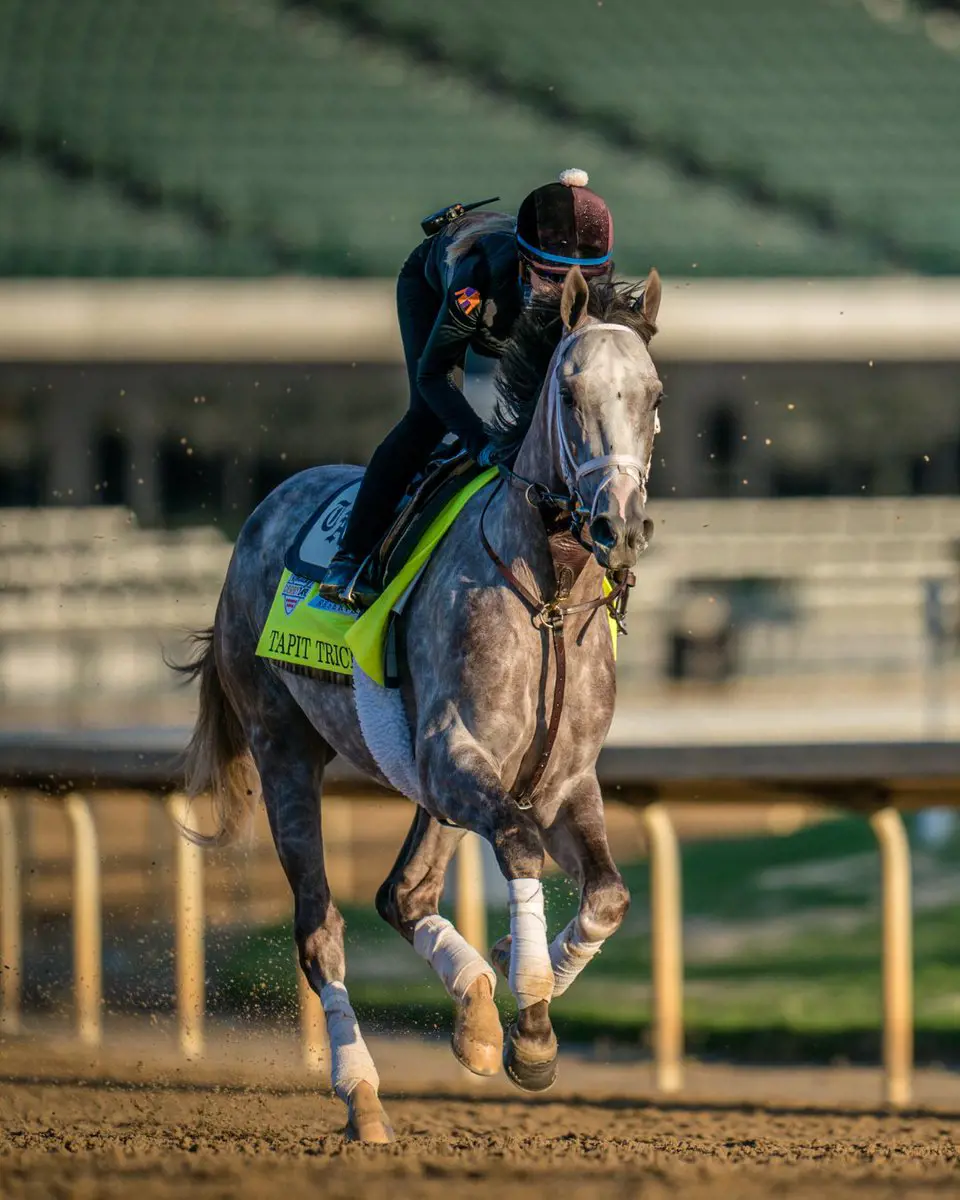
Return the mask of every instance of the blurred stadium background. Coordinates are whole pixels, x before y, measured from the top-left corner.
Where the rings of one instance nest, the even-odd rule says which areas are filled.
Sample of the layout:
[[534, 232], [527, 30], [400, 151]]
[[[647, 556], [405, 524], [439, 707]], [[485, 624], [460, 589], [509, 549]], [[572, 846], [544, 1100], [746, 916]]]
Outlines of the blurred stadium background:
[[[618, 273], [637, 277], [656, 264], [666, 284], [655, 351], [668, 392], [651, 493], [658, 535], [641, 568], [621, 658], [617, 742], [663, 744], [956, 738], [960, 729], [957, 602], [960, 560], [960, 12], [946, 0], [533, 0], [461, 6], [385, 0], [0, 0], [0, 719], [7, 730], [189, 725], [195, 698], [177, 688], [159, 653], [182, 654], [184, 630], [209, 624], [237, 528], [260, 498], [287, 475], [316, 462], [363, 461], [407, 400], [393, 307], [393, 279], [429, 211], [497, 193], [507, 209], [566, 166], [582, 166], [615, 213]], [[802, 832], [777, 881], [765, 868], [770, 853], [742, 837], [771, 827], [766, 817], [729, 810], [689, 820], [685, 835], [733, 837], [727, 852], [691, 847], [702, 896], [690, 951], [711, 980], [724, 947], [783, 973], [791, 935], [806, 939], [832, 914], [837, 960], [849, 962], [849, 933], [869, 922], [878, 883], [859, 832]], [[170, 839], [157, 810], [103, 800], [108, 912], [143, 914], [167, 896]], [[38, 808], [20, 811], [34, 926], [33, 998], [57, 996], [55, 920], [67, 906], [63, 831]], [[222, 856], [212, 878], [211, 920], [224, 928], [286, 920], [286, 890], [262, 828], [256, 850]], [[345, 852], [333, 865], [334, 887], [347, 901], [366, 904], [401, 840], [407, 809], [330, 807]], [[956, 959], [941, 915], [957, 889], [949, 883], [950, 823], [929, 820], [929, 908], [936, 915], [930, 1021], [952, 1020]], [[614, 843], [642, 892], [643, 847], [634, 819], [611, 806]], [[880, 1006], [866, 966], [849, 1010], [868, 1025]], [[824, 993], [806, 1009], [755, 991], [787, 1022], [819, 1019]], [[475, 362], [468, 387], [479, 408], [491, 403], [492, 376]], [[111, 967], [127, 988], [138, 954], [118, 940]], [[289, 967], [288, 951], [272, 948], [259, 978]], [[746, 889], [717, 907], [717, 878]], [[365, 961], [377, 990], [378, 934]], [[717, 992], [705, 983], [703, 1012], [716, 1011]], [[635, 977], [628, 1003], [644, 1003]]]

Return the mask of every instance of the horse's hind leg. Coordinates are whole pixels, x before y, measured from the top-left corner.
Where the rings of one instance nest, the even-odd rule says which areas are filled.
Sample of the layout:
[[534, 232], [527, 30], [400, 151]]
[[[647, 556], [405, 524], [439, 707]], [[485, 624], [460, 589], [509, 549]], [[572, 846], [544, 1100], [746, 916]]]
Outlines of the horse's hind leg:
[[295, 900], [295, 934], [301, 968], [323, 1004], [331, 1050], [333, 1088], [348, 1109], [348, 1135], [363, 1142], [393, 1141], [393, 1133], [378, 1097], [379, 1077], [363, 1038], [346, 989], [342, 918], [332, 901], [325, 870], [320, 815], [320, 799], [323, 769], [332, 754], [282, 685], [277, 682], [270, 700], [269, 722], [261, 718], [248, 729], [249, 745], [259, 772], [273, 838]]
[[419, 807], [396, 863], [378, 893], [376, 903], [379, 914], [404, 937], [437, 972], [456, 1005], [457, 1015], [452, 1045], [456, 1058], [468, 1069], [479, 1075], [493, 1075], [499, 1070], [503, 1045], [502, 1027], [493, 998], [496, 976], [482, 957], [438, 911], [446, 870], [465, 830], [443, 826]]

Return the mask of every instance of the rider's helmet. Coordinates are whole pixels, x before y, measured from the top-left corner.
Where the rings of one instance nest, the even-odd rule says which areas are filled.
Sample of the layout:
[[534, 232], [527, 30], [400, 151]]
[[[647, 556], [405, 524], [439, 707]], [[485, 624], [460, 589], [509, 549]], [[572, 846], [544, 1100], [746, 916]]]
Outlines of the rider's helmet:
[[573, 265], [579, 266], [586, 277], [608, 273], [612, 269], [613, 227], [612, 217], [604, 200], [587, 187], [589, 180], [586, 172], [577, 168], [562, 171], [558, 181], [537, 188], [524, 199], [518, 212], [516, 234], [520, 261], [540, 275], [563, 275]]

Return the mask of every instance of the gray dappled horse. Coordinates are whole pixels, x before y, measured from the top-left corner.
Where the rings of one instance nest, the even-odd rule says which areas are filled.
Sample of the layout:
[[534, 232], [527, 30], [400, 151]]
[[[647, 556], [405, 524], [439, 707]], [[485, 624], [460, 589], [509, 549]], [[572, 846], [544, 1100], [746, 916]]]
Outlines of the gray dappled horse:
[[[596, 762], [615, 709], [615, 660], [603, 590], [605, 574], [633, 567], [651, 531], [643, 510], [662, 388], [647, 348], [660, 304], [660, 280], [654, 270], [640, 291], [606, 283], [588, 285], [575, 267], [558, 293], [522, 316], [500, 368], [496, 437], [506, 452], [519, 449], [507, 480], [474, 495], [430, 561], [407, 608], [402, 693], [412, 735], [421, 799], [397, 862], [377, 895], [377, 911], [436, 969], [457, 1006], [453, 1052], [477, 1074], [494, 1074], [502, 1062], [514, 1083], [533, 1092], [549, 1087], [556, 1075], [557, 1044], [548, 1009], [622, 922], [630, 898], [609, 853]], [[211, 631], [200, 636], [201, 652], [188, 671], [200, 677], [200, 711], [186, 761], [190, 791], [211, 790], [219, 803], [222, 842], [239, 831], [258, 795], [248, 764], [255, 765], [278, 853], [295, 899], [295, 934], [302, 970], [323, 1003], [330, 1041], [334, 1090], [348, 1106], [348, 1133], [364, 1141], [389, 1141], [393, 1135], [378, 1096], [379, 1081], [344, 985], [343, 920], [332, 902], [324, 866], [319, 803], [324, 767], [337, 754], [386, 783], [361, 734], [353, 689], [293, 673], [253, 653], [283, 566], [284, 551], [309, 515], [358, 469], [334, 466], [308, 470], [281, 484], [251, 515], [238, 537]], [[507, 976], [519, 1010], [505, 1044], [493, 995], [497, 975], [438, 911], [446, 868], [467, 829], [489, 840], [509, 887], [511, 933], [494, 948], [493, 960]], [[546, 850], [581, 889], [578, 915], [549, 944], [540, 879]], [[573, 519], [556, 523], [550, 536], [535, 501], [549, 494]], [[557, 709], [558, 632], [565, 643], [565, 695]]]

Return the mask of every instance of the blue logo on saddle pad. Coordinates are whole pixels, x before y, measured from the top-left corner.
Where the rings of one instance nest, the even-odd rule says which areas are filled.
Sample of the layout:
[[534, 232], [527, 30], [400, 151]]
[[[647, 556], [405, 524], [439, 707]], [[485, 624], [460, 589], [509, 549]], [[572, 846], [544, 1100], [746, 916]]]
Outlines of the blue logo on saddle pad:
[[356, 609], [346, 605], [341, 605], [322, 596], [318, 593], [310, 598], [307, 602], [307, 607], [313, 609], [325, 612], [333, 613], [350, 617], [355, 620], [359, 615]]
[[291, 575], [282, 589], [283, 602], [286, 615], [290, 616], [301, 601], [305, 599], [314, 585], [313, 581], [297, 575]]

